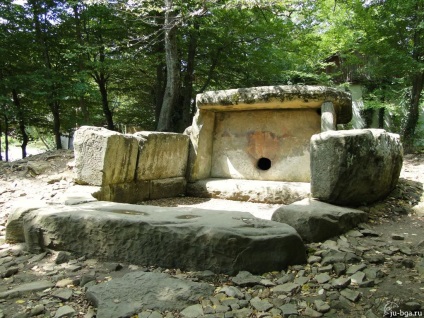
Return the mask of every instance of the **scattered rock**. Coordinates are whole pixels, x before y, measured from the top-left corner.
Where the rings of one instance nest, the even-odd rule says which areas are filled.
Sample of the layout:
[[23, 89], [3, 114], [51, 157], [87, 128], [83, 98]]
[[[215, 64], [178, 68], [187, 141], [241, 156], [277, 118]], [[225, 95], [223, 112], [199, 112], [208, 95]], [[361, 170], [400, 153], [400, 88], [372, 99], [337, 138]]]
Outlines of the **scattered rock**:
[[59, 308], [56, 313], [54, 317], [55, 318], [70, 317], [68, 318], [73, 317], [76, 315], [76, 311], [71, 306], [65, 305], [66, 306], [59, 307]]
[[261, 277], [259, 276], [252, 275], [250, 272], [246, 271], [240, 271], [236, 276], [232, 278], [233, 283], [237, 285], [242, 287], [247, 286], [253, 286], [259, 284], [261, 280]]

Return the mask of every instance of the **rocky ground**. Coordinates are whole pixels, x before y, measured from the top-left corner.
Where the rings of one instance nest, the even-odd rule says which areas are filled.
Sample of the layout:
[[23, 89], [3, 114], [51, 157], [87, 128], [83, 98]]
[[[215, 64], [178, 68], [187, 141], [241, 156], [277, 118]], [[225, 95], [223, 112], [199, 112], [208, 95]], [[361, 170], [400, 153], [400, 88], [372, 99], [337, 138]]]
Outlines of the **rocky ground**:
[[[174, 277], [171, 289], [180, 290], [188, 284], [197, 283], [185, 297], [177, 297], [156, 304], [145, 302], [147, 309], [140, 309], [138, 316], [143, 318], [176, 317], [288, 317], [302, 316], [317, 317], [407, 317], [424, 315], [424, 200], [423, 192], [424, 172], [424, 155], [406, 155], [400, 182], [391, 195], [384, 201], [361, 209], [369, 213], [369, 221], [347, 233], [321, 243], [308, 244], [308, 263], [301, 266], [293, 266], [280, 272], [264, 273], [260, 276], [242, 272], [233, 277], [209, 272], [185, 272], [178, 269], [167, 269], [155, 267], [104, 262], [92, 259], [78, 258], [66, 252], [47, 251], [37, 255], [29, 254], [23, 245], [5, 243], [5, 228], [8, 216], [15, 205], [24, 200], [41, 199], [53, 204], [57, 203], [61, 196], [73, 184], [72, 163], [73, 154], [69, 151], [56, 151], [33, 156], [26, 159], [9, 163], [0, 163], [0, 317], [96, 317], [118, 317], [117, 308], [130, 307], [135, 304], [126, 303], [125, 294], [132, 295], [138, 292], [148, 295], [150, 290], [143, 290], [142, 286], [150, 286], [147, 281], [167, 281], [163, 273]], [[249, 210], [255, 211], [256, 215], [269, 216], [277, 206], [248, 203], [236, 203], [190, 198], [179, 198], [170, 200], [158, 200], [147, 204], [175, 206], [190, 205]], [[204, 294], [195, 294], [197, 286], [203, 286]], [[88, 288], [98, 288], [96, 293], [85, 294]]]

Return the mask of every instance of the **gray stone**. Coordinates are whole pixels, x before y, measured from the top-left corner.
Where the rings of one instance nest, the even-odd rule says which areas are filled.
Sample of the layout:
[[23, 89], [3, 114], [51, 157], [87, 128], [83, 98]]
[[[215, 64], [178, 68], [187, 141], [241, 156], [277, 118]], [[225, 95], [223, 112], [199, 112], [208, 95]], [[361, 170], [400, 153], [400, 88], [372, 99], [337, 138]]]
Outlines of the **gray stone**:
[[366, 261], [372, 264], [383, 264], [385, 262], [385, 258], [384, 255], [380, 254], [367, 254], [363, 255], [363, 257]]
[[53, 287], [55, 285], [51, 282], [46, 280], [40, 280], [35, 282], [25, 283], [20, 285], [14, 288], [7, 291], [3, 292], [0, 293], [0, 300], [1, 298], [12, 297], [16, 297], [29, 293], [33, 292], [40, 291]]
[[320, 312], [316, 311], [313, 309], [309, 307], [306, 307], [306, 308], [303, 314], [306, 316], [311, 317], [320, 317], [323, 315]]
[[296, 305], [294, 304], [289, 303], [281, 306], [279, 308], [282, 312], [284, 318], [286, 318], [290, 316], [291, 315], [298, 315], [298, 309]]
[[305, 242], [319, 242], [343, 233], [353, 228], [360, 223], [366, 221], [367, 215], [364, 211], [335, 206], [330, 204], [307, 198], [289, 205], [283, 206], [276, 210], [272, 216], [272, 220], [293, 226]]
[[311, 190], [312, 196], [326, 202], [344, 206], [361, 206], [384, 198], [394, 189], [400, 174], [403, 158], [403, 149], [398, 135], [389, 133], [381, 129], [363, 129], [359, 130], [328, 131], [312, 136], [310, 149], [311, 157]]
[[406, 238], [402, 235], [398, 234], [392, 234], [391, 237], [393, 240], [403, 240]]
[[308, 264], [320, 263], [319, 262], [323, 259], [319, 256], [318, 256], [313, 255], [309, 256], [307, 260]]
[[358, 284], [358, 285], [362, 283], [365, 277], [365, 273], [364, 273], [360, 271], [357, 272], [351, 276], [350, 275], [351, 283], [352, 284]]
[[219, 291], [220, 293], [224, 293], [228, 296], [230, 297], [234, 297], [240, 299], [242, 299], [244, 296], [242, 292], [237, 288], [233, 286], [223, 286]]
[[362, 260], [359, 257], [352, 253], [348, 252], [343, 252], [332, 250], [330, 250], [325, 254], [321, 263], [321, 264], [325, 266], [325, 265], [339, 263], [356, 263]]
[[[192, 208], [174, 208], [124, 204], [105, 202], [94, 202], [73, 206], [48, 207], [21, 214], [22, 218], [17, 217], [13, 211], [13, 221], [8, 223], [6, 230], [10, 227], [14, 228], [15, 240], [24, 238], [30, 251], [41, 249], [47, 245], [52, 249], [72, 250], [75, 255], [138, 264], [193, 270], [210, 270], [214, 272], [232, 274], [241, 270], [247, 270], [253, 273], [261, 273], [279, 270], [289, 265], [306, 263], [305, 247], [300, 237], [294, 229], [288, 225], [271, 221], [258, 219], [247, 213], [226, 211], [216, 211]], [[21, 224], [21, 232], [17, 232], [15, 222]]]
[[416, 262], [415, 266], [417, 270], [417, 271], [422, 278], [424, 278], [424, 258], [421, 258], [420, 261]]
[[282, 285], [278, 285], [273, 288], [273, 293], [277, 295], [286, 294], [293, 294], [297, 293], [300, 289], [301, 286], [299, 284], [291, 283], [286, 283]]
[[133, 136], [125, 135], [99, 127], [95, 127], [83, 126], [76, 131], [74, 137], [75, 165], [74, 169], [78, 183], [102, 186], [113, 184], [119, 184], [134, 181], [136, 169], [138, 150], [138, 140]]
[[302, 285], [306, 284], [309, 280], [309, 278], [307, 277], [298, 277], [294, 279], [294, 283], [301, 285]]
[[31, 317], [43, 314], [45, 310], [45, 308], [43, 304], [38, 304], [33, 307], [32, 307], [30, 311], [30, 315]]
[[67, 318], [72, 317], [76, 315], [76, 311], [71, 306], [65, 305], [66, 306], [59, 307], [55, 314], [54, 318], [69, 317]]
[[257, 297], [250, 299], [250, 303], [256, 310], [265, 312], [271, 309], [273, 306], [270, 302], [266, 300], [262, 300], [258, 297]]
[[68, 262], [71, 258], [72, 257], [71, 253], [63, 251], [59, 251], [59, 252], [55, 260], [55, 263], [58, 264], [62, 264]]
[[0, 277], [5, 278], [11, 277], [19, 272], [19, 268], [18, 267], [14, 267], [4, 268], [2, 265], [0, 268]]
[[227, 200], [272, 203], [279, 204], [290, 204], [308, 197], [310, 193], [310, 187], [309, 183], [303, 182], [285, 182], [273, 181], [226, 179], [210, 178], [192, 182], [187, 184], [187, 194], [191, 196], [199, 197], [225, 199]]
[[96, 280], [96, 276], [94, 275], [88, 274], [86, 274], [81, 276], [80, 284], [78, 284], [82, 287], [86, 285], [88, 283], [92, 281], [95, 281]]
[[196, 318], [202, 316], [203, 316], [203, 309], [201, 305], [197, 304], [196, 305], [192, 305], [188, 307], [181, 311], [181, 313], [182, 317], [191, 318]]
[[61, 289], [56, 291], [51, 295], [59, 299], [64, 301], [68, 301], [72, 296], [73, 295], [73, 291], [70, 289]]
[[287, 274], [283, 276], [277, 280], [277, 284], [281, 284], [280, 285], [290, 282], [294, 282], [293, 281], [295, 277], [293, 273], [288, 273], [290, 274]]
[[333, 267], [334, 266], [330, 264], [328, 265], [322, 266], [318, 268], [318, 272], [321, 273], [327, 273], [332, 271]]
[[345, 289], [340, 292], [340, 293], [342, 296], [353, 302], [357, 302], [360, 299], [361, 295], [359, 292], [349, 289]]
[[351, 279], [348, 277], [340, 277], [338, 278], [333, 280], [332, 282], [332, 286], [336, 288], [344, 288], [348, 286], [351, 282]]
[[331, 277], [326, 273], [322, 273], [320, 274], [319, 274], [315, 276], [315, 281], [316, 279], [317, 283], [322, 284], [329, 282], [331, 279]]
[[139, 141], [139, 153], [137, 162], [136, 175], [137, 180], [151, 180], [166, 179], [185, 176], [188, 156], [189, 144], [189, 137], [185, 135], [176, 133], [172, 133], [145, 131], [134, 133], [134, 135]]
[[243, 308], [238, 310], [237, 310], [233, 312], [235, 318], [243, 318], [250, 317], [253, 311], [252, 309], [247, 308]]
[[110, 281], [89, 287], [85, 296], [98, 308], [97, 316], [104, 318], [124, 317], [133, 315], [143, 309], [149, 309], [161, 311], [183, 310], [184, 308], [197, 303], [200, 297], [206, 297], [213, 294], [214, 287], [204, 283], [199, 283], [173, 278], [169, 275], [160, 273], [142, 272], [133, 272], [125, 275], [121, 278], [117, 278]]
[[316, 300], [315, 299], [314, 303], [316, 310], [321, 313], [325, 313], [329, 311], [330, 311], [331, 308], [327, 303], [320, 299]]
[[360, 264], [356, 264], [349, 267], [346, 272], [347, 275], [351, 275], [366, 268], [366, 264], [362, 264], [364, 263]]
[[334, 271], [337, 276], [340, 276], [346, 273], [346, 265], [343, 263], [334, 263], [333, 266]]
[[244, 287], [245, 286], [253, 286], [259, 284], [261, 278], [260, 276], [252, 275], [250, 272], [246, 271], [240, 271], [236, 276], [231, 279], [236, 285]]

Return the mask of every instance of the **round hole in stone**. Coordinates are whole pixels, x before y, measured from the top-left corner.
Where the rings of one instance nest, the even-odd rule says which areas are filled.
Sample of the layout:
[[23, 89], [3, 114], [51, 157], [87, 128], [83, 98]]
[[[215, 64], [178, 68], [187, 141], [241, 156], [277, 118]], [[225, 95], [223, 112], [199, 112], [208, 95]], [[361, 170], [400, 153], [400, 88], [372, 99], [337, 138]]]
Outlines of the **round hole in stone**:
[[261, 170], [265, 170], [265, 171], [270, 169], [271, 167], [271, 160], [268, 158], [263, 157], [259, 159], [257, 163], [257, 168]]

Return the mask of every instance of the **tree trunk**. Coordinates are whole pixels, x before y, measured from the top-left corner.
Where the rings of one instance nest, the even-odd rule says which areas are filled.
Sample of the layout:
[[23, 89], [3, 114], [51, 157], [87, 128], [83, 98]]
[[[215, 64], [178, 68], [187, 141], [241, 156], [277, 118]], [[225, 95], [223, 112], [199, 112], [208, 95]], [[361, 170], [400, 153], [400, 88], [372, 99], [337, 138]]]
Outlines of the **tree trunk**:
[[[74, 16], [75, 20], [75, 31], [77, 43], [82, 47], [84, 46], [82, 34], [81, 20], [80, 11], [79, 13], [78, 2], [73, 7]], [[86, 101], [84, 97], [84, 92], [79, 97], [79, 106], [81, 110], [83, 119], [82, 121], [82, 125], [88, 125], [90, 122], [90, 117]], [[80, 73], [84, 71], [84, 54], [79, 53], [78, 60], [78, 70]], [[83, 84], [83, 80], [81, 78], [80, 82]]]
[[111, 130], [115, 130], [115, 126], [113, 120], [113, 115], [109, 107], [108, 98], [107, 84], [108, 78], [104, 73], [98, 73], [100, 74], [96, 74], [96, 82], [98, 85], [100, 92], [102, 101], [102, 105], [103, 113], [104, 113], [107, 124], [107, 129]]
[[[103, 111], [107, 124], [107, 129], [115, 131], [115, 126], [113, 120], [113, 114], [109, 107], [108, 96], [107, 84], [109, 79], [109, 75], [105, 74], [105, 72], [101, 70], [102, 71], [95, 72], [92, 75], [94, 79], [98, 85], [101, 96], [102, 102], [102, 107]], [[105, 48], [102, 46], [100, 46], [99, 51], [99, 61], [104, 64], [106, 57], [105, 52]]]
[[194, 31], [190, 34], [190, 38], [188, 50], [187, 66], [186, 71], [184, 77], [183, 100], [182, 109], [182, 118], [178, 126], [178, 131], [180, 132], [184, 131], [186, 127], [190, 125], [192, 110], [193, 102], [193, 83], [194, 79], [195, 59], [196, 52], [197, 48], [199, 24], [195, 22], [194, 25]]
[[9, 143], [8, 136], [9, 124], [8, 119], [6, 115], [3, 115], [5, 124], [5, 157], [5, 161], [8, 162], [9, 160]]
[[22, 159], [26, 157], [27, 156], [26, 149], [29, 139], [29, 138], [26, 132], [26, 128], [25, 123], [24, 114], [20, 101], [17, 91], [14, 88], [12, 91], [12, 96], [13, 102], [17, 110], [17, 116], [19, 127], [20, 132], [22, 135], [22, 142], [21, 146], [22, 150]]
[[384, 129], [384, 125], [385, 117], [384, 119], [385, 113], [385, 109], [386, 108], [383, 107], [379, 108], [378, 113], [378, 127], [382, 129]]
[[156, 81], [154, 90], [155, 110], [155, 119], [156, 123], [159, 122], [161, 107], [163, 102], [163, 98], [165, 90], [166, 83], [165, 76], [165, 66], [163, 62], [162, 62], [157, 65], [156, 70]]
[[[35, 27], [37, 41], [38, 41], [44, 60], [44, 64], [45, 68], [49, 70], [49, 73], [53, 72], [53, 69], [50, 56], [50, 52], [47, 40], [46, 39], [46, 28], [43, 32], [43, 27], [47, 28], [45, 24], [42, 27], [39, 17], [42, 13], [40, 2], [36, 1], [28, 1], [32, 6], [34, 23]], [[62, 149], [61, 145], [60, 136], [60, 104], [56, 97], [56, 91], [55, 93], [56, 84], [50, 74], [48, 77], [50, 93], [48, 96], [48, 100], [47, 103], [49, 106], [53, 116], [53, 133], [55, 137], [56, 149]]]
[[59, 102], [51, 102], [49, 105], [51, 111], [53, 115], [53, 131], [55, 138], [56, 149], [62, 149], [61, 137], [60, 130], [60, 111]]
[[418, 122], [419, 116], [419, 111], [420, 99], [424, 86], [424, 72], [413, 76], [413, 80], [408, 110], [407, 120], [403, 132], [403, 141], [404, 149], [406, 153], [413, 151], [413, 146], [415, 134], [415, 130]]
[[2, 129], [1, 120], [0, 123], [0, 161], [2, 161], [3, 160], [1, 150], [1, 141], [2, 133]]
[[180, 69], [179, 71], [180, 64], [178, 58], [177, 32], [176, 19], [176, 15], [172, 7], [172, 0], [165, 0], [165, 4], [166, 8], [164, 30], [165, 28], [165, 47], [166, 63], [167, 75], [165, 92], [157, 126], [157, 131], [173, 131], [172, 120], [173, 110], [179, 99], [180, 77]]

